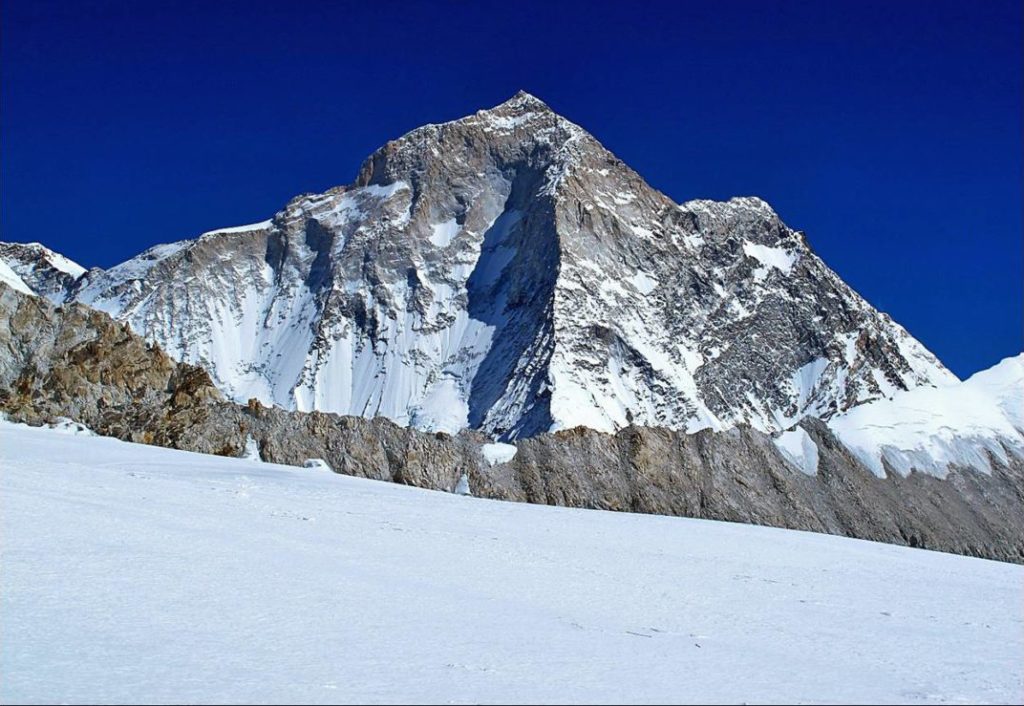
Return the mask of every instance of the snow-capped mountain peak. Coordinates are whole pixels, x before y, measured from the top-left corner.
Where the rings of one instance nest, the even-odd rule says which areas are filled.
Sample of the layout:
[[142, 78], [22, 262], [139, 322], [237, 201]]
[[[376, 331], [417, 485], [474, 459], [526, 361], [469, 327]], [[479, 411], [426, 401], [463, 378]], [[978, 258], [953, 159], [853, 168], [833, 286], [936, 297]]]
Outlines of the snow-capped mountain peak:
[[824, 418], [903, 389], [956, 383], [956, 378], [907, 332], [852, 291], [764, 201], [754, 197], [677, 204], [656, 190], [584, 130], [522, 91], [496, 107], [446, 123], [426, 125], [384, 145], [364, 162], [353, 184], [297, 197], [266, 222], [205, 232], [200, 238], [156, 247], [110, 270], [86, 273], [66, 296], [109, 312], [181, 359], [204, 365], [228, 395], [302, 410], [319, 409], [364, 416], [384, 416], [419, 428], [450, 431], [472, 426], [506, 439], [580, 425], [611, 431], [631, 423], [691, 430], [747, 423], [764, 430], [786, 429], [808, 414]]

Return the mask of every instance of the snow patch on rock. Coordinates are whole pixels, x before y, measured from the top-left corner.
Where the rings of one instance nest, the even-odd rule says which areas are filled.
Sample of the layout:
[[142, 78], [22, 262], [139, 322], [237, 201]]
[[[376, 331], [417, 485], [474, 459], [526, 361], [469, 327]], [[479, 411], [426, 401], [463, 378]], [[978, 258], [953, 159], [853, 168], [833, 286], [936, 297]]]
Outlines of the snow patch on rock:
[[658, 286], [658, 281], [645, 272], [638, 271], [628, 279], [638, 291], [645, 296], [651, 293]]
[[80, 436], [98, 436], [90, 428], [83, 424], [66, 417], [60, 417], [54, 422], [46, 426], [59, 433]]
[[782, 433], [777, 437], [773, 439], [775, 445], [783, 456], [804, 474], [813, 476], [817, 474], [819, 457], [818, 449], [816, 444], [802, 427], [797, 426], [793, 429]]
[[247, 437], [244, 450], [241, 458], [253, 461], [262, 461], [262, 459], [258, 443], [254, 437], [250, 433]]
[[273, 220], [269, 219], [256, 223], [231, 227], [222, 228], [207, 232], [202, 235], [223, 234], [244, 233], [249, 232], [270, 229]]
[[486, 461], [491, 466], [511, 461], [515, 456], [517, 452], [517, 448], [514, 444], [500, 443], [490, 443], [482, 446], [481, 451]]
[[777, 247], [770, 247], [765, 245], [744, 241], [743, 246], [744, 253], [757, 260], [766, 267], [774, 268], [785, 274], [790, 273], [797, 259], [797, 255], [785, 249]]
[[451, 219], [442, 223], [432, 225], [432, 232], [429, 239], [432, 244], [438, 247], [447, 247], [457, 235], [461, 229], [455, 219]]

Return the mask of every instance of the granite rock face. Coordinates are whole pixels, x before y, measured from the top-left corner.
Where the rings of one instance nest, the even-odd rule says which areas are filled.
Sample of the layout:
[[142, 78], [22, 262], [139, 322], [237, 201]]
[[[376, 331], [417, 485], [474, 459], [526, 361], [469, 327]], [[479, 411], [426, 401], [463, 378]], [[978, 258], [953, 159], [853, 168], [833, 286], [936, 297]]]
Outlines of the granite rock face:
[[444, 124], [427, 125], [385, 145], [366, 160], [353, 184], [295, 198], [269, 220], [155, 248], [106, 271], [92, 270], [70, 284], [62, 301], [84, 303], [108, 313], [179, 360], [203, 366], [226, 396], [242, 404], [250, 398], [291, 410], [320, 410], [370, 418], [380, 416], [427, 431], [475, 429], [506, 440], [582, 425], [610, 433], [636, 424], [692, 431], [748, 425], [767, 432], [785, 429], [807, 417], [823, 418], [910, 387], [956, 382], [951, 373], [900, 326], [865, 302], [815, 255], [803, 234], [788, 227], [766, 203], [756, 198], [676, 203], [653, 188], [589, 134], [526, 93], [493, 108]]
[[0, 284], [0, 407], [12, 420], [39, 424], [70, 416], [97, 432], [131, 441], [228, 456], [244, 456], [254, 445], [263, 461], [299, 465], [311, 458], [324, 459], [336, 472], [453, 492], [464, 473], [473, 496], [567, 506], [698, 517], [823, 532], [1024, 563], [1024, 464], [1016, 454], [993, 460], [991, 474], [953, 467], [944, 480], [921, 472], [878, 478], [846, 449], [819, 420], [805, 420], [801, 427], [818, 448], [817, 473], [803, 473], [782, 455], [771, 436], [745, 425], [718, 432], [706, 430], [691, 434], [665, 428], [626, 427], [613, 435], [582, 427], [521, 439], [510, 459], [496, 461], [484, 451], [492, 439], [477, 431], [425, 433], [381, 418], [369, 419], [318, 412], [303, 413], [264, 406], [255, 398], [245, 405], [225, 401], [203, 369], [178, 362], [104, 314], [76, 304], [58, 307]]

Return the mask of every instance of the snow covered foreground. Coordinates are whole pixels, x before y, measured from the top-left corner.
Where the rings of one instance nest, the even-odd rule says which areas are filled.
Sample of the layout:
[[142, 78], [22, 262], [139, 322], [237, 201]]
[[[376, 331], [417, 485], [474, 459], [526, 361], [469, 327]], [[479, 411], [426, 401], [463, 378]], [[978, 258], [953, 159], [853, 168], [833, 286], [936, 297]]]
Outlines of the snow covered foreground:
[[194, 454], [0, 423], [0, 596], [0, 697], [1, 701], [135, 702], [412, 702], [589, 701], [1017, 702], [1024, 696], [1024, 567], [822, 535], [706, 521], [502, 503], [338, 476], [321, 471]]

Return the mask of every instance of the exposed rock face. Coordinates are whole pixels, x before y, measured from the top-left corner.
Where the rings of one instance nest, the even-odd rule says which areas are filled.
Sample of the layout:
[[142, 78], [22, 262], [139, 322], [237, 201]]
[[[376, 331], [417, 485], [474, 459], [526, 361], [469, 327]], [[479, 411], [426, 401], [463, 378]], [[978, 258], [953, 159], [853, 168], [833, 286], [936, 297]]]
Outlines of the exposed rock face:
[[173, 361], [157, 347], [141, 339], [127, 325], [114, 322], [106, 315], [81, 305], [72, 305], [56, 309], [40, 298], [21, 295], [0, 283], [0, 396], [6, 409], [16, 415], [68, 416], [80, 420], [94, 420], [108, 408], [123, 408], [131, 405], [160, 406], [166, 402], [176, 406], [223, 399], [203, 369]]
[[765, 202], [755, 198], [673, 204], [580, 128], [525, 93], [494, 108], [442, 125], [427, 125], [383, 146], [364, 163], [354, 184], [296, 198], [267, 222], [210, 232], [195, 240], [156, 247], [108, 271], [92, 271], [74, 283], [67, 298], [106, 311], [179, 359], [206, 367], [218, 387], [239, 403], [253, 398], [288, 409], [330, 411], [365, 417], [381, 416], [425, 430], [477, 429], [508, 440], [583, 424], [606, 432], [637, 424], [694, 431], [745, 424], [764, 430], [784, 429], [807, 416], [822, 418], [903, 389], [956, 382], [952, 375], [900, 326], [868, 305], [813, 253], [802, 234], [787, 227]]
[[818, 420], [806, 420], [801, 427], [817, 446], [817, 473], [809, 475], [788, 462], [768, 435], [745, 426], [721, 432], [706, 430], [691, 435], [667, 429], [628, 427], [613, 435], [580, 427], [519, 441], [515, 455], [486, 455], [489, 438], [480, 432], [425, 433], [379, 418], [371, 420], [317, 412], [301, 413], [265, 407], [255, 400], [244, 406], [224, 401], [202, 369], [179, 363], [108, 317], [78, 304], [57, 308], [0, 284], [0, 408], [17, 420], [38, 424], [70, 415], [101, 433], [133, 441], [230, 456], [246, 456], [253, 441], [264, 461], [301, 465], [310, 458], [324, 459], [336, 472], [451, 491], [466, 473], [472, 495], [518, 501], [718, 519], [818, 531], [1024, 563], [1024, 464], [1019, 456], [993, 457], [991, 475], [954, 467], [944, 480], [918, 473], [879, 478], [863, 465]]

